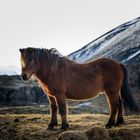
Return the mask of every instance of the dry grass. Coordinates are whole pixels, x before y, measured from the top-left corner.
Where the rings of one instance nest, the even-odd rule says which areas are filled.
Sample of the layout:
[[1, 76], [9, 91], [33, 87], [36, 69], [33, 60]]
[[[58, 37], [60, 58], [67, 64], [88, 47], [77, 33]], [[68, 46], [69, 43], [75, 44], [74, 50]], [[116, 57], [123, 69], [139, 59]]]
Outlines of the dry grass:
[[[108, 115], [94, 114], [89, 114], [69, 115], [68, 117], [70, 125], [70, 129], [66, 131], [59, 130], [60, 126], [60, 122], [59, 125], [53, 131], [47, 130], [47, 124], [49, 123], [50, 117], [49, 115], [41, 114], [22, 114], [18, 115], [14, 114], [6, 114], [4, 115], [0, 115], [0, 139], [3, 140], [34, 140], [40, 139], [43, 140], [57, 140], [55, 139], [64, 140], [93, 140], [91, 139], [98, 140], [108, 139], [119, 140], [139, 140], [140, 138], [140, 115], [126, 116], [125, 115], [125, 120], [126, 124], [122, 126], [118, 127], [115, 127], [111, 129], [105, 129], [104, 125], [105, 125], [109, 116]], [[60, 116], [59, 118], [59, 123], [60, 121]]]

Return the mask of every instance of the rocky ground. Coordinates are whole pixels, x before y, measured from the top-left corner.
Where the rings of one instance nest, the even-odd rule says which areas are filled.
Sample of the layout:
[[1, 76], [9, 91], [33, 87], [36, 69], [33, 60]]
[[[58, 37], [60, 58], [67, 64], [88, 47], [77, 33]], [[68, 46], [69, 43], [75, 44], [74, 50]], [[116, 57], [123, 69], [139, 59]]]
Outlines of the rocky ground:
[[57, 127], [53, 130], [47, 130], [47, 123], [48, 125], [50, 119], [50, 115], [42, 114], [2, 114], [4, 115], [0, 115], [0, 140], [33, 140], [31, 139], [36, 140], [38, 139], [43, 140], [58, 140], [56, 139], [63, 140], [112, 140], [110, 139], [117, 140], [139, 140], [140, 138], [140, 115], [137, 115], [125, 116], [125, 125], [119, 127], [115, 127], [110, 129], [105, 129], [104, 125], [105, 125], [109, 116], [108, 115], [94, 114], [79, 114], [69, 115], [68, 117], [70, 125], [70, 129], [66, 131], [59, 130], [60, 126], [60, 116], [59, 118], [59, 122], [58, 127]]

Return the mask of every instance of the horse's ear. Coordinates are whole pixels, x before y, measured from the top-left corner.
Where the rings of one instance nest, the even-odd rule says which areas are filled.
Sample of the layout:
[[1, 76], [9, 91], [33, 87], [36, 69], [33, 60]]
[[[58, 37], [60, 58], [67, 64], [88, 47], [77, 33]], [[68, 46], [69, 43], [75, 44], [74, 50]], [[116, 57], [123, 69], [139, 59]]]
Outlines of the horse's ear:
[[19, 50], [21, 53], [23, 49], [19, 49]]

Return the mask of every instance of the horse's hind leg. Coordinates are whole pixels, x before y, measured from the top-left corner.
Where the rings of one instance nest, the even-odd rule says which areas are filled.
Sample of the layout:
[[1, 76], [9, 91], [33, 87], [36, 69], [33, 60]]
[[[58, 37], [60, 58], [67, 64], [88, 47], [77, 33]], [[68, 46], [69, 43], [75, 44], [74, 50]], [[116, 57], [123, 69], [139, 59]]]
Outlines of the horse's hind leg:
[[116, 125], [119, 126], [120, 124], [124, 124], [124, 121], [122, 113], [123, 110], [122, 105], [122, 100], [119, 96], [119, 103], [118, 112]]
[[106, 94], [107, 95], [110, 107], [110, 117], [107, 124], [106, 123], [106, 128], [112, 128], [110, 127], [115, 126], [115, 119], [117, 114], [119, 103], [119, 94], [120, 93], [116, 92], [107, 91]]
[[57, 106], [55, 98], [54, 98], [50, 96], [48, 96], [48, 99], [50, 103], [51, 109], [50, 111], [51, 115], [51, 120], [48, 126], [48, 129], [53, 129], [53, 127], [57, 125]]

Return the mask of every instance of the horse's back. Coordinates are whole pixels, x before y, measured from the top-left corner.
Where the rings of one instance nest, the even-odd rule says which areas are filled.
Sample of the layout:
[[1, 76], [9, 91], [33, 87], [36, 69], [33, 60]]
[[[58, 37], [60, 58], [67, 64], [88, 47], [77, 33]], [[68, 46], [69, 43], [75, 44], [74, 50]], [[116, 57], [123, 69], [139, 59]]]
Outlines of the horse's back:
[[112, 59], [106, 58], [102, 58], [98, 59], [88, 63], [86, 64], [94, 68], [96, 67], [100, 67], [99, 68], [103, 75], [103, 73], [109, 74], [107, 73], [112, 73], [116, 74], [121, 72], [122, 71], [122, 67], [121, 67], [120, 63]]

